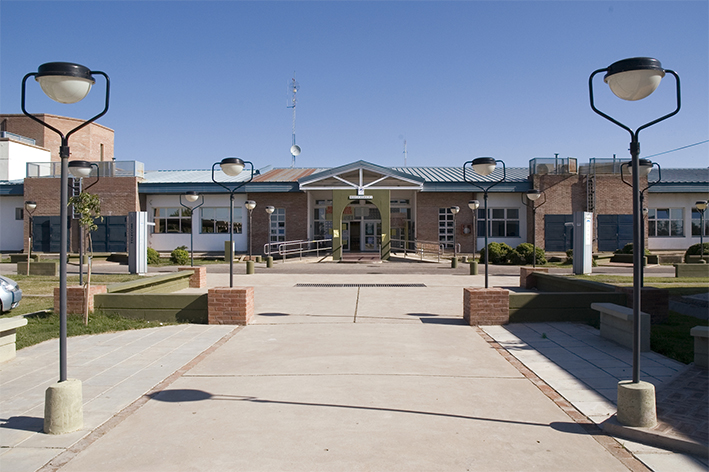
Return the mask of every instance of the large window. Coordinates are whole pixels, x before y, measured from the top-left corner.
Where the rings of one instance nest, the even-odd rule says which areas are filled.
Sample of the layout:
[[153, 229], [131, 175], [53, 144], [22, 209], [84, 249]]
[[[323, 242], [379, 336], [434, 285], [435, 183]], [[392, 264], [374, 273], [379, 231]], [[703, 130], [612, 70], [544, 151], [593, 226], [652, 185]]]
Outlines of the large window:
[[[229, 233], [229, 207], [203, 207], [201, 210], [201, 233], [205, 234], [218, 233]], [[241, 207], [234, 207], [233, 224], [233, 232], [239, 234], [242, 232], [242, 224], [241, 217], [242, 211]]]
[[270, 216], [270, 242], [286, 242], [286, 210], [283, 208], [276, 208]]
[[454, 215], [451, 213], [450, 208], [439, 208], [439, 242], [444, 244], [448, 247], [452, 247], [454, 242]]
[[[519, 208], [488, 208], [489, 221], [489, 237], [520, 237]], [[478, 208], [478, 236], [485, 236], [485, 210]]]
[[[701, 216], [700, 212], [695, 208], [692, 211], [692, 236], [700, 236]], [[707, 219], [709, 215], [705, 210], [704, 219], [704, 227], [703, 236], [709, 236], [709, 222]]]
[[192, 213], [190, 209], [182, 208], [154, 208], [153, 222], [155, 223], [154, 229], [154, 233], [190, 233], [192, 229], [192, 223], [191, 219]]
[[683, 208], [658, 208], [648, 210], [648, 235], [662, 237], [679, 237], [684, 236], [683, 221]]
[[332, 200], [316, 200], [314, 210], [313, 220], [314, 228], [313, 235], [315, 239], [330, 239], [332, 236]]

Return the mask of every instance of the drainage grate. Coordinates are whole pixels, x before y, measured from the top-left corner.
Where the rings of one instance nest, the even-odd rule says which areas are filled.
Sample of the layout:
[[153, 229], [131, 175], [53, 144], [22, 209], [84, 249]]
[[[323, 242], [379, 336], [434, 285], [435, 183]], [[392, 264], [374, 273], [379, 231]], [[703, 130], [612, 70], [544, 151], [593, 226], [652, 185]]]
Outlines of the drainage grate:
[[316, 283], [299, 283], [294, 286], [297, 287], [306, 287], [310, 288], [314, 287], [319, 288], [348, 288], [352, 287], [357, 288], [397, 288], [420, 287], [426, 287], [426, 285], [421, 283], [415, 284], [370, 284], [364, 283], [360, 284], [356, 283], [334, 284]]

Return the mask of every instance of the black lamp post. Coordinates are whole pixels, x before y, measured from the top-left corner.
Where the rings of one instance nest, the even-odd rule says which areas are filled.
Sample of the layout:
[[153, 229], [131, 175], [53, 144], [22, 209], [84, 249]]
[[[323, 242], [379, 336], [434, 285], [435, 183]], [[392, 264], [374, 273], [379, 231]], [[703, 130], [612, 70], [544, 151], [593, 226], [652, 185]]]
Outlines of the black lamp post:
[[[497, 160], [491, 157], [480, 157], [470, 161], [465, 162], [463, 166], [463, 177], [465, 181], [479, 188], [483, 191], [484, 195], [485, 229], [485, 288], [489, 288], [488, 278], [489, 258], [488, 240], [489, 236], [488, 194], [489, 190], [496, 185], [502, 182], [506, 179], [506, 170], [505, 163], [501, 160]], [[489, 185], [484, 186], [480, 183], [468, 178], [466, 171], [466, 166], [471, 163], [472, 171], [484, 177], [493, 173], [496, 168], [498, 162], [502, 164], [503, 174], [501, 179], [494, 181], [488, 181]]]
[[28, 247], [27, 268], [27, 275], [30, 275], [30, 264], [32, 248], [33, 230], [33, 214], [36, 209], [37, 205], [36, 201], [25, 201], [25, 209], [29, 215]]
[[[657, 166], [658, 170], [658, 179], [653, 182], [648, 182], [648, 185], [644, 189], [640, 190], [640, 206], [641, 212], [640, 223], [640, 245], [638, 249], [641, 255], [640, 280], [640, 287], [644, 287], [644, 271], [642, 261], [644, 260], [645, 252], [644, 244], [645, 240], [645, 230], [644, 219], [647, 210], [644, 206], [644, 192], [661, 181], [661, 169], [659, 164], [646, 159], [639, 159], [638, 164], [641, 179], [648, 176], [651, 171], [653, 166]], [[632, 177], [632, 163], [626, 163], [620, 166], [621, 174], [621, 180], [626, 184], [632, 187], [632, 182], [627, 182], [625, 179], [625, 171], [629, 172]], [[635, 253], [635, 246], [633, 250]]]
[[252, 200], [248, 200], [244, 203], [246, 207], [249, 212], [249, 232], [248, 237], [249, 261], [252, 261], [252, 219], [253, 211], [256, 206], [256, 202]]
[[184, 195], [185, 199], [189, 202], [194, 203], [200, 198], [202, 198], [202, 202], [198, 205], [191, 207], [183, 203], [182, 199], [183, 195], [180, 195], [180, 202], [181, 206], [182, 206], [190, 211], [190, 255], [191, 267], [194, 267], [193, 248], [193, 236], [194, 232], [193, 217], [194, 210], [200, 207], [204, 204], [204, 198], [195, 191], [187, 191]]
[[[253, 164], [248, 161], [243, 161], [241, 158], [229, 157], [223, 159], [219, 162], [212, 165], [212, 181], [230, 192], [230, 225], [229, 229], [230, 239], [229, 253], [230, 257], [230, 287], [233, 287], [233, 258], [234, 260], [233, 225], [234, 197], [235, 191], [253, 180], [254, 172]], [[231, 188], [215, 179], [215, 169], [218, 164], [221, 168], [222, 172], [228, 176], [235, 177], [241, 173], [247, 163], [250, 167], [250, 176], [248, 180], [237, 182]]]
[[[68, 219], [68, 162], [70, 154], [69, 139], [73, 134], [104, 115], [109, 108], [110, 84], [109, 77], [102, 71], [92, 71], [81, 65], [63, 62], [42, 63], [37, 72], [32, 72], [25, 75], [22, 81], [21, 110], [28, 117], [58, 134], [61, 139], [60, 152], [61, 166], [60, 221], [61, 225], [60, 240], [60, 356], [60, 382], [67, 381], [67, 324], [66, 320], [67, 308], [67, 253], [68, 233], [67, 229]], [[95, 82], [94, 75], [102, 75], [106, 82], [106, 93], [104, 109], [98, 114], [74, 128], [65, 135], [59, 130], [27, 112], [25, 108], [25, 91], [27, 79], [33, 76], [48, 97], [57, 102], [65, 104], [70, 104], [78, 102], [86, 96]]]
[[477, 210], [479, 207], [479, 200], [469, 200], [468, 206], [471, 210], [473, 214], [473, 231], [471, 232], [473, 236], [473, 256], [477, 251]]
[[[678, 113], [681, 104], [680, 99], [680, 80], [678, 75], [673, 71], [662, 68], [660, 61], [653, 58], [641, 57], [621, 60], [612, 64], [608, 67], [594, 71], [589, 78], [589, 88], [590, 104], [593, 111], [620, 127], [628, 131], [631, 137], [630, 150], [631, 154], [633, 198], [633, 302], [634, 333], [633, 338], [633, 384], [639, 383], [640, 342], [641, 282], [642, 274], [641, 267], [643, 254], [634, 248], [640, 248], [642, 235], [641, 228], [640, 178], [639, 145], [638, 135], [641, 130], [664, 120]], [[604, 80], [609, 86], [614, 94], [623, 100], [634, 101], [642, 99], [653, 93], [666, 73], [672, 74], [676, 80], [676, 109], [672, 112], [639, 127], [634, 131], [627, 126], [597, 109], [594, 104], [593, 87], [593, 79], [597, 74], [605, 72]]]
[[[532, 209], [533, 217], [533, 232], [532, 236], [533, 242], [533, 268], [536, 268], [536, 213], [537, 209], [546, 203], [546, 197], [545, 193], [537, 189], [533, 189], [528, 191], [522, 195], [522, 202], [528, 207]], [[543, 195], [544, 199], [539, 205], [535, 202]], [[526, 202], [525, 199], [525, 195], [526, 197]]]
[[700, 214], [700, 262], [704, 263], [703, 254], [704, 256], [703, 247], [704, 220], [704, 213], [707, 207], [707, 200], [697, 201], [695, 204], [696, 208], [699, 210]]
[[[96, 181], [92, 183], [85, 188], [82, 188], [82, 191], [86, 191], [91, 187], [97, 183], [100, 177], [99, 167], [97, 163], [83, 160], [73, 160], [68, 163], [68, 168], [73, 177], [80, 179], [83, 186], [83, 179], [90, 176], [93, 168], [96, 167]], [[79, 225], [80, 240], [79, 241], [79, 284], [83, 286], [83, 264], [84, 232], [83, 227]]]

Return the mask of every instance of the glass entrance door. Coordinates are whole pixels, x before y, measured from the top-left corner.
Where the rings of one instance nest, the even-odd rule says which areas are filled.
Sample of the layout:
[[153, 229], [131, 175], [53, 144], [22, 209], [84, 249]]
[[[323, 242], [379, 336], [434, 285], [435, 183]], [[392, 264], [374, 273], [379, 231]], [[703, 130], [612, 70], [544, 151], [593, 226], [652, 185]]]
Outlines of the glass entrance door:
[[361, 251], [371, 252], [378, 251], [379, 247], [378, 239], [381, 234], [381, 222], [365, 221], [363, 231], [364, 229], [363, 241], [364, 239], [364, 246]]

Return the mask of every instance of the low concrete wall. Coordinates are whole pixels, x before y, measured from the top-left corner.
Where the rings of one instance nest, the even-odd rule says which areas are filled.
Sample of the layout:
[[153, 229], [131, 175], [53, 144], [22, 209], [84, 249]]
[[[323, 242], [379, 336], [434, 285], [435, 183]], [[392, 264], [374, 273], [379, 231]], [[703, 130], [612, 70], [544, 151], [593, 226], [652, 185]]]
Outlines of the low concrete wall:
[[[58, 261], [42, 261], [40, 262], [30, 262], [30, 275], [49, 276], [58, 276]], [[25, 257], [25, 262], [17, 262], [17, 274], [22, 275], [27, 275], [27, 263]]]
[[[601, 337], [611, 340], [632, 350], [634, 346], [634, 318], [632, 309], [621, 305], [604, 303], [593, 303], [592, 308], [600, 312], [600, 333]], [[640, 344], [639, 348], [641, 352], [650, 352], [651, 333], [650, 315], [644, 312], [640, 312]]]
[[598, 312], [591, 309], [591, 303], [613, 303], [624, 305], [626, 298], [625, 294], [613, 292], [602, 293], [596, 292], [522, 292], [518, 293], [510, 292], [509, 297], [509, 321], [514, 323], [567, 321], [589, 323], [597, 325], [600, 321]]
[[[615, 254], [610, 258], [610, 262], [624, 263], [628, 263], [633, 264], [633, 254]], [[659, 259], [658, 255], [646, 255], [643, 259], [643, 265], [652, 264], [659, 264]]]
[[106, 293], [94, 295], [94, 310], [107, 314], [115, 314], [126, 318], [141, 319], [153, 321], [184, 322], [206, 324], [208, 317], [207, 294], [141, 293]]
[[[11, 264], [12, 263], [25, 262], [26, 265], [28, 254], [24, 253], [20, 253], [18, 254], [11, 254], [9, 255]], [[39, 261], [41, 256], [40, 255], [35, 253], [36, 254], [32, 254], [31, 259], [33, 261]]]
[[696, 326], [690, 330], [690, 334], [694, 337], [694, 364], [705, 369], [709, 368], [709, 326]]
[[169, 293], [188, 288], [190, 283], [190, 278], [195, 271], [189, 270], [185, 270], [179, 272], [156, 276], [149, 276], [131, 281], [109, 285], [107, 288], [108, 293]]
[[585, 280], [571, 278], [564, 276], [535, 272], [529, 276], [534, 280], [532, 288], [536, 288], [540, 291], [547, 292], [614, 292], [616, 287], [608, 284]]
[[674, 264], [676, 277], [709, 277], [709, 264], [705, 263], [691, 263], [687, 264]]

